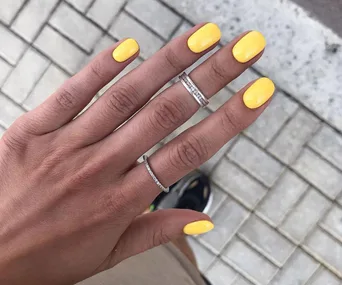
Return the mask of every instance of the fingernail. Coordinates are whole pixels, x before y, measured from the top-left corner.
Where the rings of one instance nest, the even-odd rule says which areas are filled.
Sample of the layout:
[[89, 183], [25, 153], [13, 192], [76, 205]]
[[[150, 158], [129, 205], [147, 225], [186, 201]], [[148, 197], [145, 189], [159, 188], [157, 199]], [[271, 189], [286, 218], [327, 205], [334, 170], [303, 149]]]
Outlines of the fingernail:
[[248, 108], [253, 109], [257, 108], [261, 106], [271, 98], [274, 93], [275, 89], [275, 86], [273, 82], [269, 79], [264, 77], [259, 79], [252, 84], [243, 95], [243, 99], [244, 103]]
[[205, 220], [204, 221], [200, 221], [194, 222], [189, 224], [184, 227], [183, 232], [188, 235], [197, 235], [206, 233], [210, 231], [214, 228], [214, 224], [209, 221]]
[[211, 23], [207, 23], [207, 24], [203, 26], [190, 36], [187, 43], [190, 50], [194, 52], [195, 53], [199, 53], [207, 49], [219, 41], [221, 37], [221, 32], [219, 28], [216, 24]]
[[139, 46], [135, 39], [129, 38], [124, 41], [118, 46], [117, 46], [113, 52], [113, 58], [118, 62], [123, 62], [127, 60], [139, 51]]
[[233, 55], [236, 60], [241, 63], [246, 63], [257, 55], [264, 49], [266, 45], [266, 41], [264, 37], [260, 32], [256, 31], [252, 31], [247, 34], [237, 42], [235, 46], [233, 48]]

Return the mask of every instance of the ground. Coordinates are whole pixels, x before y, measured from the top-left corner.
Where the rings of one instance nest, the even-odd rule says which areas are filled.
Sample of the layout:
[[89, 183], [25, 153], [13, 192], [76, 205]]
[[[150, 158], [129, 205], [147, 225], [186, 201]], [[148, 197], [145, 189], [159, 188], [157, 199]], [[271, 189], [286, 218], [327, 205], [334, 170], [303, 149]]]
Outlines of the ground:
[[218, 154], [201, 168], [211, 176], [215, 199], [210, 213], [216, 225], [215, 230], [201, 237], [190, 239], [202, 271], [217, 285], [267, 284], [278, 285], [282, 284], [341, 285], [342, 269], [342, 130], [341, 70], [342, 58], [340, 47], [342, 40], [319, 22], [309, 17], [305, 10], [286, 0], [246, 0], [184, 1], [130, 0], [2, 0], [0, 14], [0, 136], [18, 116], [38, 105], [66, 79], [74, 74], [98, 52], [121, 38], [130, 36], [138, 40], [141, 47], [141, 55], [126, 72], [138, 65], [161, 47], [173, 37], [200, 21], [216, 21], [223, 31], [223, 43], [244, 30], [259, 29], [267, 36], [269, 46], [263, 59], [213, 98], [208, 109], [202, 109], [184, 126], [167, 138], [151, 152], [190, 126], [209, 115], [234, 93], [251, 80], [263, 75], [271, 77], [276, 82], [278, 89], [268, 110], [249, 128], [224, 147]]

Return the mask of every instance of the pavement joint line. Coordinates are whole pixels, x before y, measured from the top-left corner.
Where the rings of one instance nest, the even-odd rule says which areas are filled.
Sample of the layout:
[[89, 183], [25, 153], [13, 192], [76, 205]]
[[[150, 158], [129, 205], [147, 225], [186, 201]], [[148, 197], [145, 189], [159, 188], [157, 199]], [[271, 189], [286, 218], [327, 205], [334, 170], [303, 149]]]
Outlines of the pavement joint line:
[[[81, 14], [86, 15], [87, 15], [89, 11], [93, 6], [96, 1], [97, 0], [92, 0], [87, 6], [84, 12], [84, 13]], [[77, 10], [77, 9], [75, 6], [74, 8]]]
[[24, 2], [16, 12], [14, 16], [11, 20], [9, 24], [9, 27], [12, 27], [12, 25], [17, 18], [21, 12], [28, 4], [28, 2], [31, 0], [25, 0]]

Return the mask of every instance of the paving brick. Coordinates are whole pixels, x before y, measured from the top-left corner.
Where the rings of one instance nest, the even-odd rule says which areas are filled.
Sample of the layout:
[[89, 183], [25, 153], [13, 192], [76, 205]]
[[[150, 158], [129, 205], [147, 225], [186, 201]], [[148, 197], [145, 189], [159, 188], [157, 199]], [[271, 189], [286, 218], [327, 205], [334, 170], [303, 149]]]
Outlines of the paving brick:
[[51, 28], [46, 26], [37, 39], [34, 44], [38, 48], [55, 62], [57, 63], [67, 71], [72, 74], [78, 71], [79, 67], [85, 58], [85, 54], [79, 49], [74, 45]]
[[277, 271], [277, 267], [268, 261], [258, 253], [242, 241], [238, 239], [234, 239], [229, 245], [227, 249], [224, 252], [222, 258], [230, 265], [237, 270], [238, 270], [249, 279], [254, 279], [255, 283], [260, 282], [257, 284], [267, 284], [272, 278]]
[[50, 1], [42, 0], [30, 0], [23, 10], [21, 11], [19, 15], [13, 23], [11, 27], [14, 31], [20, 35], [29, 42], [31, 42], [37, 34], [48, 18], [49, 15], [55, 6], [58, 0], [48, 0]]
[[300, 110], [283, 129], [277, 138], [273, 141], [268, 150], [282, 161], [287, 164], [291, 163], [298, 155], [301, 151], [303, 146], [310, 138], [319, 126], [319, 120], [311, 114], [304, 110]]
[[30, 48], [24, 55], [23, 57], [6, 81], [3, 86], [2, 91], [9, 96], [18, 103], [22, 103], [30, 93], [36, 83], [41, 77], [48, 66], [49, 62], [46, 58], [42, 57], [38, 52]]
[[238, 277], [238, 273], [222, 261], [219, 258], [209, 269], [206, 274], [206, 275], [212, 284], [219, 285], [230, 285], [235, 281], [236, 281]]
[[126, 5], [125, 9], [136, 17], [143, 22], [153, 30], [166, 39], [168, 39], [173, 31], [181, 21], [181, 18], [169, 9], [160, 3], [155, 0], [132, 0]]
[[224, 158], [215, 169], [212, 174], [212, 180], [217, 184], [224, 190], [238, 200], [248, 208], [253, 209], [267, 192], [267, 189], [258, 182], [244, 171], [225, 158]]
[[87, 14], [87, 16], [93, 20], [106, 30], [113, 20], [114, 16], [116, 16], [122, 7], [127, 1], [125, 0], [96, 0], [92, 6], [89, 10]]
[[317, 256], [321, 262], [323, 262], [328, 266], [335, 270], [342, 278], [342, 244], [333, 238], [323, 231], [321, 229], [317, 228], [310, 236], [305, 243], [306, 248]]
[[310, 189], [305, 196], [287, 218], [283, 224], [280, 228], [284, 232], [292, 238], [297, 242], [301, 242], [312, 228], [315, 226], [319, 219], [323, 216], [324, 212], [328, 209], [331, 204], [324, 196], [314, 189]]
[[224, 202], [227, 197], [227, 194], [223, 192], [223, 190], [215, 185], [216, 184], [211, 183], [211, 189], [213, 197], [212, 203], [209, 210], [208, 215], [212, 217], [216, 212], [219, 208]]
[[127, 37], [131, 37], [137, 40], [141, 48], [141, 52], [140, 53], [142, 57], [146, 59], [151, 56], [163, 46], [164, 42], [147, 29], [139, 24], [139, 23], [125, 13], [121, 13], [116, 20], [110, 29], [110, 32], [115, 38], [120, 39]]
[[[5, 127], [4, 129], [1, 125], [0, 128], [0, 139], [2, 137], [5, 131]], [[1, 100], [1, 99], [0, 98], [0, 100]]]
[[272, 228], [255, 216], [253, 214], [239, 231], [239, 235], [243, 240], [256, 249], [263, 255], [276, 264], [280, 267], [285, 263], [288, 258], [293, 252], [295, 248], [293, 244], [286, 239], [280, 234]]
[[214, 96], [210, 99], [210, 102], [208, 106], [209, 109], [214, 112], [215, 111], [230, 99], [233, 95], [233, 94], [229, 89], [225, 88], [224, 88], [221, 90]]
[[177, 37], [181, 35], [187, 31], [192, 28], [192, 25], [189, 23], [183, 20], [182, 24], [179, 27], [175, 32], [172, 37], [173, 38]]
[[166, 143], [172, 140], [180, 134], [189, 128], [197, 124], [204, 119], [210, 115], [210, 111], [209, 113], [206, 109], [199, 109], [190, 119], [164, 139], [163, 142]]
[[101, 36], [102, 33], [100, 29], [99, 29], [69, 6], [62, 3], [58, 8], [50, 19], [49, 23], [53, 26], [64, 35], [83, 48], [90, 53], [93, 48]]
[[0, 42], [3, 43], [7, 43], [5, 44], [1, 44], [0, 47], [0, 56], [7, 60], [10, 64], [15, 65], [18, 61], [20, 57], [23, 53], [26, 48], [26, 46], [25, 42], [15, 35], [2, 25], [0, 23]]
[[321, 268], [310, 280], [307, 284], [308, 285], [341, 285], [341, 280], [339, 280], [337, 276], [332, 274], [328, 270]]
[[274, 96], [268, 108], [261, 115], [244, 133], [255, 141], [263, 147], [266, 147], [271, 141], [283, 126], [286, 121], [291, 117], [298, 108], [298, 104], [294, 102], [283, 94], [282, 92], [277, 92]]
[[1, 108], [0, 117], [0, 124], [4, 127], [8, 128], [17, 118], [23, 114], [24, 114], [24, 111], [10, 100], [0, 93], [0, 104]]
[[92, 1], [93, 0], [65, 0], [69, 3], [74, 7], [78, 9], [79, 11], [84, 12], [85, 12], [87, 8], [88, 8]]
[[193, 251], [199, 268], [201, 272], [205, 272], [208, 268], [214, 261], [215, 260], [215, 256], [208, 250], [201, 245], [198, 241], [193, 238], [188, 238], [188, 240], [189, 244]]
[[199, 167], [200, 170], [207, 174], [210, 174], [218, 163], [225, 155], [228, 150], [234, 143], [237, 138], [238, 137], [235, 137], [232, 139], [227, 143], [212, 157], [209, 160]]
[[335, 199], [342, 190], [342, 173], [335, 168], [309, 149], [304, 149], [297, 161], [293, 165], [294, 169], [324, 193], [331, 199]]
[[245, 279], [241, 277], [239, 278], [233, 283], [230, 285], [252, 285], [252, 283], [251, 283]]
[[306, 281], [312, 276], [318, 267], [320, 265], [310, 257], [304, 252], [300, 249], [297, 249], [296, 251], [285, 265], [279, 272], [271, 282], [270, 284], [273, 285], [306, 284]]
[[228, 89], [229, 87], [232, 91], [237, 92], [251, 82], [259, 78], [260, 76], [257, 74], [251, 69], [247, 69], [247, 70], [229, 84], [228, 85]]
[[326, 216], [321, 223], [321, 226], [327, 231], [331, 234], [342, 243], [342, 208], [336, 205], [334, 205]]
[[22, 5], [25, 1], [26, 0], [1, 0], [0, 19], [0, 20], [6, 24], [10, 24], [10, 23], [13, 19], [19, 10]]
[[341, 157], [342, 149], [342, 136], [334, 130], [328, 126], [324, 125], [321, 130], [317, 133], [309, 144], [315, 151], [319, 153], [338, 168], [342, 171], [342, 155]]
[[68, 79], [68, 75], [55, 66], [56, 65], [51, 64], [37, 84], [29, 96], [24, 102], [23, 105], [29, 110], [33, 109], [39, 105], [50, 95], [57, 90], [57, 89], [64, 81]]
[[0, 59], [0, 88], [12, 69], [12, 67], [6, 62], [1, 58]]
[[228, 197], [218, 210], [216, 212], [212, 219], [213, 219], [215, 226], [214, 230], [203, 236], [198, 239], [202, 242], [214, 252], [219, 254], [225, 245], [234, 235], [248, 217], [249, 216], [249, 212], [229, 197]]
[[257, 209], [256, 213], [273, 226], [279, 226], [289, 212], [292, 210], [296, 203], [308, 188], [308, 184], [291, 171], [287, 170], [277, 183], [268, 193], [264, 200], [260, 204]]
[[275, 182], [280, 175], [283, 170], [283, 166], [277, 161], [270, 156], [263, 150], [245, 138], [241, 136], [238, 141], [233, 147], [231, 151], [228, 153], [228, 157], [254, 176], [265, 184], [266, 186], [271, 187]]

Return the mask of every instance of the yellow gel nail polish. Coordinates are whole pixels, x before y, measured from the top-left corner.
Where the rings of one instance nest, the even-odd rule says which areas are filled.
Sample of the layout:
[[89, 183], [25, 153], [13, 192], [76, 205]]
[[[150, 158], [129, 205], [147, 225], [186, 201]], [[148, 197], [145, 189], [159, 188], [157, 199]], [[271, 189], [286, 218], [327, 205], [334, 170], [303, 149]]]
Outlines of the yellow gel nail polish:
[[189, 224], [184, 227], [183, 232], [188, 235], [197, 235], [206, 233], [210, 231], [214, 228], [214, 224], [209, 221], [205, 220], [204, 221], [200, 221], [194, 222]]
[[252, 84], [246, 91], [243, 96], [243, 101], [246, 106], [251, 109], [253, 109], [257, 108], [261, 106], [271, 98], [274, 93], [275, 89], [275, 86], [273, 82], [269, 79], [264, 77], [259, 79]]
[[190, 50], [195, 53], [199, 53], [207, 49], [219, 41], [221, 37], [221, 32], [219, 28], [216, 24], [210, 23], [208, 23], [203, 26], [190, 36], [187, 43]]
[[128, 39], [127, 39], [117, 46], [113, 52], [113, 58], [118, 62], [123, 62], [127, 60], [139, 51], [139, 46], [135, 39], [130, 38]]
[[260, 32], [256, 31], [252, 31], [240, 39], [235, 45], [232, 50], [234, 58], [239, 62], [241, 63], [245, 63], [247, 62], [256, 56], [264, 49], [266, 45], [266, 41], [264, 37]]

